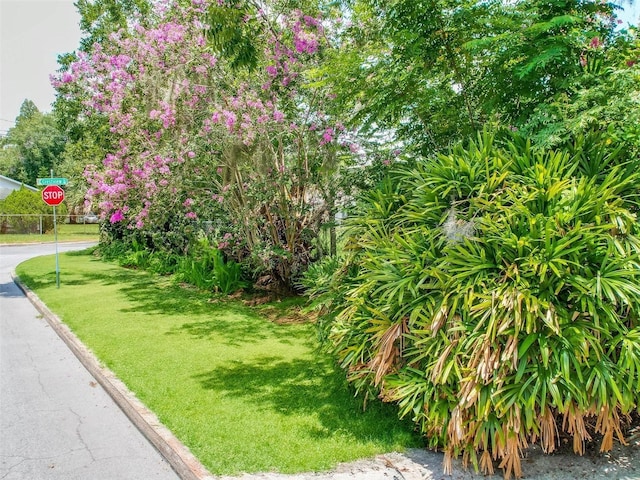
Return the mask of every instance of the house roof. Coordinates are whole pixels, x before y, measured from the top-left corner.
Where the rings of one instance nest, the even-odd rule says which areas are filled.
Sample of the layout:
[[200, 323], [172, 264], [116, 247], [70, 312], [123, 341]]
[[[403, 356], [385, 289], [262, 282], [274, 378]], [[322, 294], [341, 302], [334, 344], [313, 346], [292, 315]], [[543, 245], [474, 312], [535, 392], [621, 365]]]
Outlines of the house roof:
[[0, 180], [16, 185], [17, 189], [23, 186], [28, 189], [34, 191], [38, 191], [38, 188], [25, 184], [21, 182], [2, 175], [0, 175]]

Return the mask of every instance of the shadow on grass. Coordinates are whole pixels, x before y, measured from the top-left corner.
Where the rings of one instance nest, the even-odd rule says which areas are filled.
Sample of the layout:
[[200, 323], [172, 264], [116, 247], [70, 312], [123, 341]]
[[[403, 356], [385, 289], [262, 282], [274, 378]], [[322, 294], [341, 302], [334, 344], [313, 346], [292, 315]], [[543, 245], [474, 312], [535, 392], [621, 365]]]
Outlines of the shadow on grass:
[[52, 284], [55, 284], [55, 271], [53, 271], [49, 274], [45, 274], [31, 275], [27, 273], [21, 272], [18, 275], [19, 280], [32, 290], [45, 287]]
[[[310, 349], [314, 347], [312, 343], [313, 335], [307, 329], [279, 327], [270, 324], [264, 320], [245, 310], [240, 307], [234, 310], [233, 305], [223, 307], [219, 307], [212, 312], [214, 318], [210, 320], [186, 323], [169, 331], [167, 335], [186, 333], [198, 339], [212, 339], [223, 338], [226, 345], [235, 346], [267, 340], [274, 341], [283, 344], [306, 344]], [[281, 332], [276, 332], [276, 328], [281, 328]]]
[[[119, 311], [126, 313], [134, 312], [152, 315], [192, 317], [197, 321], [185, 323], [170, 330], [167, 334], [173, 335], [186, 333], [198, 339], [212, 339], [224, 341], [226, 345], [235, 346], [252, 342], [257, 342], [271, 338], [283, 342], [290, 342], [292, 337], [302, 340], [307, 333], [301, 329], [288, 329], [286, 335], [273, 333], [278, 326], [270, 324], [242, 304], [231, 302], [212, 303], [208, 293], [174, 284], [170, 280], [142, 271], [117, 268], [104, 272], [82, 272], [81, 276], [67, 282], [68, 285], [80, 285], [90, 283], [99, 283], [103, 285], [119, 285], [119, 291], [127, 297], [128, 304]], [[207, 319], [197, 322], [198, 317]]]
[[244, 344], [260, 342], [272, 337], [263, 330], [256, 326], [254, 322], [247, 321], [246, 319], [238, 320], [230, 320], [225, 317], [224, 312], [219, 312], [216, 316], [216, 320], [188, 323], [184, 324], [167, 332], [167, 335], [174, 335], [183, 333], [187, 333], [198, 339], [222, 340], [225, 345], [238, 347]]
[[126, 269], [119, 267], [105, 272], [83, 272], [79, 278], [69, 284], [101, 283], [103, 285], [120, 285], [119, 291], [123, 293], [131, 303], [130, 307], [123, 310], [125, 312], [141, 312], [151, 314], [182, 314], [187, 313], [196, 315], [211, 311], [211, 306], [208, 302], [208, 296], [204, 293], [171, 284], [169, 280], [165, 280], [153, 274], [142, 271]]
[[329, 359], [316, 356], [312, 358], [286, 361], [276, 356], [264, 356], [245, 361], [234, 361], [205, 373], [193, 377], [206, 389], [214, 391], [223, 396], [241, 398], [258, 409], [268, 409], [283, 415], [315, 415], [321, 426], [307, 431], [310, 438], [329, 438], [335, 435], [361, 441], [373, 441], [392, 448], [399, 444], [409, 447], [423, 445], [410, 424], [398, 420], [396, 408], [392, 405], [372, 401], [364, 412], [361, 401], [353, 396], [342, 375], [331, 367]]
[[91, 247], [86, 248], [88, 249], [80, 250], [72, 250], [65, 252], [65, 255], [72, 256], [70, 257], [79, 256], [94, 256], [94, 253], [97, 247], [93, 246]]

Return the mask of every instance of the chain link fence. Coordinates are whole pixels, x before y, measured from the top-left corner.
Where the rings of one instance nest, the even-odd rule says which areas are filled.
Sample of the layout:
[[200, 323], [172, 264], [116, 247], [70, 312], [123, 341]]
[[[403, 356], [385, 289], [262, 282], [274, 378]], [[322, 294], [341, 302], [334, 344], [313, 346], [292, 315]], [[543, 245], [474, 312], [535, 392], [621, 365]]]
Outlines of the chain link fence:
[[[53, 214], [0, 214], [0, 235], [9, 234], [43, 234], [53, 232], [54, 218]], [[98, 222], [98, 218], [91, 215], [66, 215], [57, 215], [56, 221], [60, 224], [66, 224], [85, 225], [87, 230], [95, 228], [89, 226]]]

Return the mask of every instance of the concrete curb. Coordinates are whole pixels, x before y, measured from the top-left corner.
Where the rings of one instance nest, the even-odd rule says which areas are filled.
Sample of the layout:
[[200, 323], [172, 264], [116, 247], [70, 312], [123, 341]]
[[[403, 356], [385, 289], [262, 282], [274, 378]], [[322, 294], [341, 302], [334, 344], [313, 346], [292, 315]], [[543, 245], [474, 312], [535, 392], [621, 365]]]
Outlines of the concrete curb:
[[58, 335], [95, 379], [99, 383], [136, 427], [169, 463], [182, 480], [216, 480], [198, 460], [159, 420], [155, 414], [151, 411], [107, 368], [101, 365], [98, 359], [54, 313], [50, 311], [34, 292], [21, 282], [18, 276], [12, 271], [11, 276], [13, 280]]

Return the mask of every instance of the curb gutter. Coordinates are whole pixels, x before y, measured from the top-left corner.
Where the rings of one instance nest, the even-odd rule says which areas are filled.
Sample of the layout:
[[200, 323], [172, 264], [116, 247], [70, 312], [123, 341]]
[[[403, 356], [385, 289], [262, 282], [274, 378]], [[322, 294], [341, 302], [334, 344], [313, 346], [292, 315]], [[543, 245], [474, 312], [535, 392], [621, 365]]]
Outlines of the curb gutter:
[[95, 356], [61, 320], [38, 298], [36, 294], [20, 281], [16, 274], [11, 272], [12, 279], [36, 308], [44, 317], [48, 323], [95, 379], [104, 389], [136, 427], [159, 452], [167, 461], [182, 480], [216, 480], [190, 451], [187, 447], [180, 442], [169, 429], [162, 425], [157, 416], [142, 403], [111, 370], [101, 365], [99, 361]]

